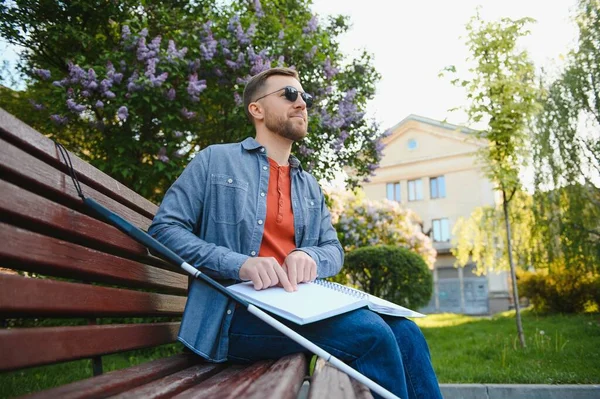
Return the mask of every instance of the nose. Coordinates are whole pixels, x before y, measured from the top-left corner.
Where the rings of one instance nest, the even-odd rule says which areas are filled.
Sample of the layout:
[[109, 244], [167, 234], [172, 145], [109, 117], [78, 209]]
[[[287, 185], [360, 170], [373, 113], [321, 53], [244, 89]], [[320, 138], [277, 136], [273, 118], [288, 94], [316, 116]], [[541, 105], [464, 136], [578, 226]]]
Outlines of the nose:
[[306, 103], [300, 94], [298, 94], [298, 96], [295, 102], [294, 103], [294, 107], [297, 108], [306, 109], [307, 107]]

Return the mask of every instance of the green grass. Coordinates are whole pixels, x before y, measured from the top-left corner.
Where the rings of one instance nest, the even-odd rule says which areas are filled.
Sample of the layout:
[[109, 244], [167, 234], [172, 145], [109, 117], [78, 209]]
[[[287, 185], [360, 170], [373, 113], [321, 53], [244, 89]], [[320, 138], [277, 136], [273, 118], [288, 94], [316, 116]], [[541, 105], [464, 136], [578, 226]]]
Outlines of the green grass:
[[[600, 384], [600, 314], [540, 316], [528, 311], [523, 311], [523, 322], [527, 344], [527, 349], [520, 349], [516, 334], [514, 312], [507, 312], [491, 317], [473, 317], [451, 314], [431, 315], [426, 318], [417, 320], [427, 339], [430, 347], [434, 366], [440, 383], [532, 383], [555, 384]], [[89, 359], [0, 374], [0, 398], [12, 397], [53, 387], [90, 377], [92, 373]], [[120, 369], [181, 352], [183, 348], [181, 344], [172, 344], [153, 349], [138, 350], [103, 357], [104, 372]]]
[[[58, 364], [38, 367], [23, 370], [0, 374], [0, 398], [8, 398], [47, 389], [90, 377], [93, 375], [91, 361], [87, 359]], [[103, 371], [107, 372], [121, 369], [156, 359], [170, 356], [183, 351], [183, 344], [175, 343], [153, 348], [136, 350], [102, 357]]]
[[525, 310], [522, 315], [523, 324], [527, 347], [521, 350], [517, 336], [514, 311], [506, 312], [490, 317], [474, 317], [450, 314], [431, 315], [417, 321], [427, 339], [431, 352], [433, 364], [440, 383], [528, 383], [551, 384], [583, 384], [600, 383], [600, 314], [562, 315], [541, 315]]

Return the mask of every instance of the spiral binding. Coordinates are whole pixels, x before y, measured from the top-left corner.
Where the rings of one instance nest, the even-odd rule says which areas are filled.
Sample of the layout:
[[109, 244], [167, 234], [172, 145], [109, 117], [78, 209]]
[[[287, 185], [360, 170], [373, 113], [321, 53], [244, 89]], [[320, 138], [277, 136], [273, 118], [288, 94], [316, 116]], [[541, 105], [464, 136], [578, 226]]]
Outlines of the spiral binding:
[[367, 298], [368, 294], [358, 290], [333, 282], [321, 279], [319, 279], [314, 281], [314, 283], [336, 291], [361, 299]]

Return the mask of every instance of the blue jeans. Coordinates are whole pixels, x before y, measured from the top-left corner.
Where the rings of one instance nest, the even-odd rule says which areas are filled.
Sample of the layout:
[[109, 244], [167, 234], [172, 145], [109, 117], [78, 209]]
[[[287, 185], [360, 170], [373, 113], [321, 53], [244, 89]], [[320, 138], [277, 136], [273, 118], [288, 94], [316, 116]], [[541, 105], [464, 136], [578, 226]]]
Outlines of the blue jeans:
[[[423, 335], [414, 322], [404, 318], [383, 316], [366, 309], [360, 309], [334, 317], [302, 326], [279, 319], [300, 334], [401, 398], [425, 398], [429, 399], [442, 398], [436, 376], [431, 363], [429, 349]], [[246, 363], [260, 360], [277, 358], [294, 353], [307, 351], [301, 346], [249, 313], [243, 308], [238, 308], [235, 312], [229, 332], [229, 361]]]

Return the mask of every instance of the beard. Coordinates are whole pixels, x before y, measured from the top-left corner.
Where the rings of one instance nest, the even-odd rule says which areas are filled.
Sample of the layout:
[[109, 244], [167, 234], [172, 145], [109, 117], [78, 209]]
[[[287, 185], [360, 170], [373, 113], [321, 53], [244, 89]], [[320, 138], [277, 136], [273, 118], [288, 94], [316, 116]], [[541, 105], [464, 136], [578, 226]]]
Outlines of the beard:
[[267, 113], [265, 116], [265, 126], [271, 131], [279, 135], [280, 136], [293, 141], [296, 142], [300, 141], [306, 137], [307, 133], [307, 124], [297, 124], [293, 118], [287, 119], [279, 118], [271, 115]]

